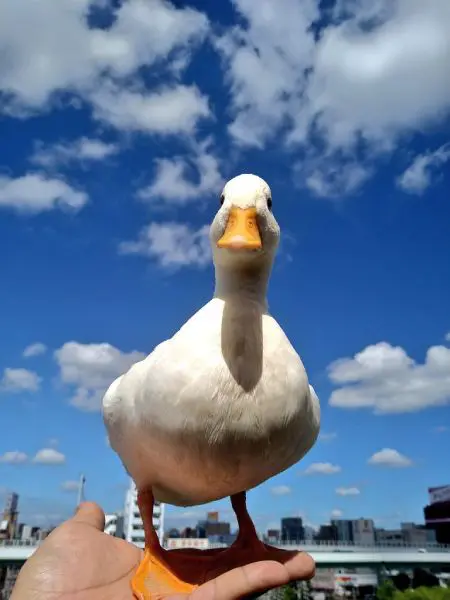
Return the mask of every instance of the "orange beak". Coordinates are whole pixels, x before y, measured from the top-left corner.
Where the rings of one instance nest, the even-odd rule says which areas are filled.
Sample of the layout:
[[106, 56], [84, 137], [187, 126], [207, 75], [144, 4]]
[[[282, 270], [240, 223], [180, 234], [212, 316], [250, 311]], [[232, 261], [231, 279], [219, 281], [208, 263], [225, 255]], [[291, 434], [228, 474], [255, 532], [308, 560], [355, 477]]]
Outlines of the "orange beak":
[[217, 243], [218, 248], [241, 249], [250, 250], [263, 248], [259, 230], [257, 223], [257, 213], [255, 208], [244, 209], [233, 207], [230, 212], [225, 232], [221, 239]]

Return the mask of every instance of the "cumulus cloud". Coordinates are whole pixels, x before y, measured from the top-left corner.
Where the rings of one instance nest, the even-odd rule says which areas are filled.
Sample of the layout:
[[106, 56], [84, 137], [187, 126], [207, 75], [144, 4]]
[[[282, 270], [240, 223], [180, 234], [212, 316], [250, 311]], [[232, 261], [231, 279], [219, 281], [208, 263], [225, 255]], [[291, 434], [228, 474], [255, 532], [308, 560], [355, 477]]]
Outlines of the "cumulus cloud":
[[444, 346], [432, 346], [427, 350], [424, 362], [420, 363], [409, 357], [404, 349], [399, 346], [395, 347], [386, 342], [382, 342], [367, 347], [353, 357], [340, 359], [332, 363], [327, 370], [333, 384], [343, 386], [332, 392], [329, 403], [333, 406], [350, 409], [367, 408], [378, 414], [415, 412], [429, 407], [447, 405], [450, 400], [450, 349]]
[[341, 471], [341, 467], [328, 462], [319, 462], [317, 463], [313, 463], [309, 466], [307, 468], [304, 472], [306, 475], [319, 474], [325, 475], [329, 475], [337, 473]]
[[116, 144], [103, 142], [101, 139], [83, 137], [72, 142], [58, 143], [51, 146], [46, 146], [41, 143], [37, 143], [35, 151], [31, 158], [31, 162], [45, 168], [54, 168], [74, 161], [81, 162], [88, 162], [101, 161], [118, 152], [120, 147]]
[[443, 166], [450, 158], [450, 144], [445, 144], [433, 152], [417, 155], [411, 164], [397, 180], [397, 185], [404, 191], [411, 194], [421, 195], [433, 184], [433, 180], [438, 178], [438, 174], [439, 168]]
[[298, 162], [295, 168], [297, 182], [301, 185], [304, 180], [304, 186], [315, 196], [322, 198], [341, 198], [353, 194], [371, 177], [372, 170], [352, 160], [340, 159], [327, 160], [322, 157], [317, 159]]
[[355, 496], [360, 494], [360, 492], [359, 488], [355, 487], [339, 487], [337, 488], [336, 489], [336, 494], [342, 496]]
[[278, 485], [280, 486], [275, 486], [271, 488], [271, 493], [276, 496], [282, 496], [290, 494], [292, 490], [289, 486], [285, 485]]
[[35, 392], [39, 390], [41, 382], [41, 378], [33, 371], [20, 368], [4, 368], [3, 376], [0, 381], [0, 392], [18, 393], [23, 392]]
[[34, 357], [45, 353], [47, 349], [46, 345], [42, 343], [38, 342], [36, 343], [31, 344], [24, 349], [23, 353], [23, 357], [26, 358]]
[[75, 480], [69, 480], [61, 483], [61, 490], [65, 492], [76, 492], [79, 490], [80, 482]]
[[166, 86], [155, 91], [149, 92], [142, 88], [134, 89], [121, 89], [115, 84], [108, 84], [91, 94], [91, 100], [94, 107], [94, 114], [100, 120], [117, 128], [130, 131], [142, 131], [155, 134], [166, 135], [192, 134], [199, 120], [210, 116], [210, 111], [207, 99], [194, 84], [189, 86], [180, 84], [170, 86]]
[[342, 518], [343, 514], [342, 510], [338, 509], [333, 509], [330, 514], [331, 518], [336, 519]]
[[55, 352], [55, 358], [59, 366], [61, 382], [75, 387], [74, 394], [71, 399], [71, 404], [79, 409], [87, 411], [100, 411], [102, 398], [107, 388], [117, 377], [125, 372], [135, 363], [143, 359], [145, 355], [139, 351], [124, 352], [108, 343], [99, 343], [85, 344], [71, 341], [66, 343]]
[[[148, 186], [140, 190], [138, 195], [141, 199], [148, 200], [154, 203], [162, 200], [172, 205], [181, 205], [193, 200], [199, 200], [206, 195], [214, 194], [218, 195], [224, 182], [220, 172], [218, 158], [211, 152], [211, 138], [201, 143], [193, 144], [192, 153], [185, 157], [180, 156], [156, 160], [156, 173], [154, 181]], [[197, 177], [194, 182], [189, 175], [191, 169]]]
[[336, 439], [337, 435], [337, 433], [335, 432], [321, 432], [318, 437], [319, 441], [327, 442]]
[[[113, 80], [125, 90], [131, 78], [136, 78], [140, 70], [163, 66], [175, 59], [180, 63], [177, 52], [182, 51], [185, 58], [189, 54], [191, 47], [203, 40], [209, 29], [209, 24], [205, 15], [191, 8], [176, 9], [171, 3], [161, 0], [129, 0], [108, 11], [112, 19], [110, 26], [105, 28], [93, 27], [89, 18], [95, 9], [96, 0], [61, 1], [43, 0], [37, 4], [29, 0], [6, 0], [0, 4], [0, 34], [2, 53], [7, 59], [0, 65], [0, 88], [5, 96], [4, 106], [10, 111], [36, 110], [46, 108], [59, 92], [70, 92], [89, 100], [91, 95]], [[121, 103], [125, 98], [117, 97], [117, 104]], [[52, 23], [50, 30], [47, 23]]]
[[87, 194], [72, 187], [61, 178], [52, 178], [42, 173], [30, 173], [16, 178], [0, 175], [0, 209], [10, 209], [23, 214], [35, 214], [58, 208], [75, 211], [80, 210], [88, 201]]
[[394, 449], [389, 448], [385, 448], [375, 453], [369, 458], [368, 463], [372, 465], [376, 465], [388, 467], [399, 468], [403, 468], [412, 466], [413, 464], [412, 460]]
[[8, 464], [22, 464], [27, 462], [28, 458], [27, 454], [20, 451], [17, 450], [13, 451], [9, 451], [0, 456], [0, 462]]
[[[321, 151], [316, 167], [299, 170], [304, 184], [317, 196], [335, 196], [355, 192], [370, 177], [370, 170], [357, 164], [357, 159], [362, 147], [368, 157], [393, 149], [403, 133], [421, 130], [429, 124], [438, 122], [450, 109], [450, 78], [448, 72], [450, 57], [450, 6], [446, 0], [405, 0], [369, 2], [365, 0], [343, 0], [316, 38], [313, 26], [321, 17], [316, 1], [281, 0], [275, 4], [269, 0], [253, 3], [249, 0], [235, 0], [234, 5], [240, 17], [240, 24], [228, 30], [215, 43], [222, 57], [231, 92], [232, 122], [228, 130], [239, 144], [261, 148], [270, 140], [284, 138], [288, 143], [301, 146], [307, 157], [319, 140]], [[348, 167], [342, 173], [327, 164], [328, 159], [333, 164], [347, 163]]]
[[206, 225], [196, 229], [182, 223], [170, 222], [158, 223], [154, 222], [142, 229], [136, 242], [122, 242], [119, 247], [119, 252], [123, 254], [139, 254], [152, 259], [163, 268], [174, 270], [183, 267], [204, 267], [211, 262], [211, 251], [209, 237], [209, 226]]
[[39, 450], [33, 458], [32, 461], [37, 464], [56, 465], [65, 464], [66, 458], [64, 454], [58, 451], [53, 448], [44, 448]]

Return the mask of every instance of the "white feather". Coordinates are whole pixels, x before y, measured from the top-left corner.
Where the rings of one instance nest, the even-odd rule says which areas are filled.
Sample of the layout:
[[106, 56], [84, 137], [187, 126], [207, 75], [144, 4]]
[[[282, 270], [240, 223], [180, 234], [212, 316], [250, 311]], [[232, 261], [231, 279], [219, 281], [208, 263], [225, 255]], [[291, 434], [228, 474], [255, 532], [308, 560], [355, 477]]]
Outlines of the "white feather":
[[[199, 504], [249, 489], [294, 464], [313, 446], [319, 432], [320, 412], [318, 398], [310, 386], [302, 362], [279, 325], [267, 312], [265, 292], [277, 243], [270, 243], [278, 227], [271, 214], [261, 218], [261, 230], [265, 251], [245, 264], [233, 254], [215, 252], [216, 274], [216, 293], [214, 298], [185, 323], [173, 337], [157, 346], [151, 354], [114, 382], [104, 396], [103, 412], [111, 443], [139, 488], [152, 487], [157, 499], [179, 505]], [[261, 188], [266, 195], [271, 191], [262, 179], [245, 179], [245, 195], [236, 183], [229, 182], [226, 187], [237, 189], [220, 210], [211, 228], [212, 244], [223, 233], [225, 204], [242, 204], [261, 201]]]

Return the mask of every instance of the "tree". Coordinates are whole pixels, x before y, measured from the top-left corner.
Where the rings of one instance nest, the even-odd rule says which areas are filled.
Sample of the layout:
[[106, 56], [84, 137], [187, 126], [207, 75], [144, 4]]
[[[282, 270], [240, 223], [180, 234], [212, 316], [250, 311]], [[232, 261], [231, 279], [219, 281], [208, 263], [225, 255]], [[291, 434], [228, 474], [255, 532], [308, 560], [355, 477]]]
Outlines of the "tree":
[[286, 585], [285, 587], [284, 585], [283, 596], [283, 600], [297, 600], [297, 594], [295, 589], [290, 585]]
[[377, 600], [394, 600], [394, 596], [396, 595], [396, 589], [394, 584], [391, 579], [386, 579], [378, 588], [376, 594]]

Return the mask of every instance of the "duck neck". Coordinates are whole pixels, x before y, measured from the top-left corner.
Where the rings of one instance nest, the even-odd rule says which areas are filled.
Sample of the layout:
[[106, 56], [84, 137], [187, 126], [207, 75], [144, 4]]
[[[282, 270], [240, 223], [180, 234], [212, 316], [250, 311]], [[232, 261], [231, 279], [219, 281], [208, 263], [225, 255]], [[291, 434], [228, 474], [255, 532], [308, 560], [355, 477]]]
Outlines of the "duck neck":
[[236, 300], [243, 302], [250, 302], [259, 304], [264, 312], [268, 311], [267, 292], [271, 269], [271, 264], [264, 264], [252, 268], [246, 267], [236, 268], [236, 266], [222, 265], [215, 265], [215, 288], [214, 297], [219, 298], [225, 301]]

